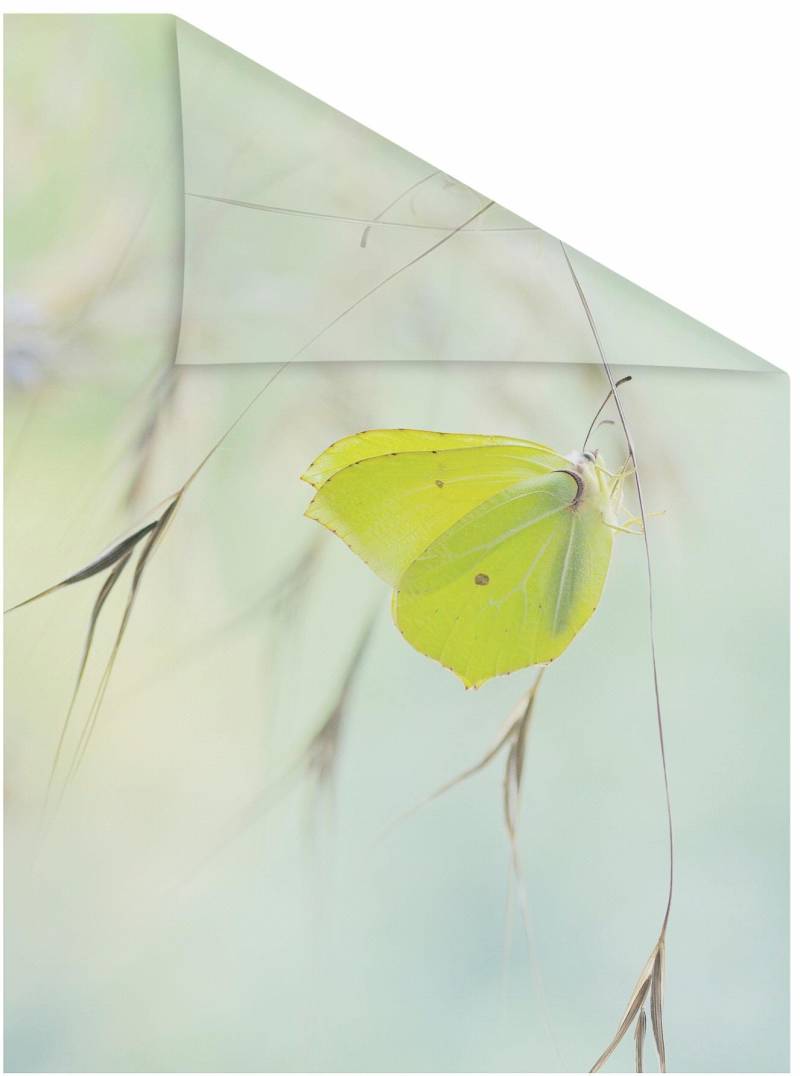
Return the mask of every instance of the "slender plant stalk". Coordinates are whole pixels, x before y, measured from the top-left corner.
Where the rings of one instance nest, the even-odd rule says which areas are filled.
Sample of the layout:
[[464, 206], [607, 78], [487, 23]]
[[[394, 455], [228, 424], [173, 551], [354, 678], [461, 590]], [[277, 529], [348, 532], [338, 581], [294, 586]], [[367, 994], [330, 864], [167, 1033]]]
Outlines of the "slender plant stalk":
[[440, 174], [438, 170], [434, 170], [416, 181], [387, 204], [373, 219], [373, 221], [364, 228], [361, 238], [360, 243], [361, 248], [366, 248], [369, 233], [373, 224], [380, 223], [385, 214], [419, 187], [425, 184], [431, 179]]
[[152, 462], [156, 441], [164, 410], [169, 406], [175, 395], [178, 382], [178, 368], [175, 363], [174, 357], [170, 357], [158, 373], [150, 393], [150, 411], [136, 434], [132, 448], [136, 458], [135, 465], [124, 495], [124, 504], [129, 507], [137, 503], [146, 480], [147, 474]]
[[[409, 222], [387, 221], [381, 217], [373, 218], [319, 212], [233, 199], [187, 191], [186, 196], [240, 208], [281, 215], [293, 216], [349, 224], [361, 224], [370, 228], [377, 227], [414, 231], [451, 232], [450, 226]], [[542, 231], [538, 226], [530, 224], [487, 227], [480, 229], [481, 234], [492, 233]], [[463, 226], [458, 231], [472, 231], [476, 230]]]
[[200, 473], [222, 445], [281, 373], [320, 339], [331, 329], [367, 300], [392, 281], [446, 243], [494, 205], [494, 201], [489, 201], [458, 226], [449, 232], [419, 254], [383, 278], [327, 323], [287, 359], [282, 362], [240, 412], [188, 477], [179, 491], [184, 492]]
[[606, 357], [591, 310], [566, 248], [562, 242], [561, 247], [575, 287], [590, 326], [623, 430], [632, 467], [644, 541], [648, 583], [648, 604], [650, 651], [658, 737], [666, 810], [669, 854], [667, 899], [663, 919], [656, 946], [647, 963], [631, 1002], [638, 1000], [638, 1004], [632, 1009], [630, 1003], [612, 1043], [595, 1063], [591, 1071], [599, 1071], [621, 1040], [637, 1012], [643, 1005], [649, 993], [651, 1005], [651, 1024], [658, 1052], [660, 1072], [666, 1072], [666, 1056], [662, 1020], [663, 967], [665, 938], [672, 905], [674, 885], [674, 832], [660, 693], [655, 640], [653, 572], [647, 527], [647, 517], [636, 453], [615, 380]]

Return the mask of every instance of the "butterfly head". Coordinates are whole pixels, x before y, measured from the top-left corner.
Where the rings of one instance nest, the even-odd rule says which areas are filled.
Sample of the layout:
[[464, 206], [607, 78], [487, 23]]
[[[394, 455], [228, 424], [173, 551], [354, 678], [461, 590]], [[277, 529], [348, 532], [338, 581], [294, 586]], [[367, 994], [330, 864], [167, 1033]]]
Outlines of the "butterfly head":
[[611, 492], [607, 478], [607, 472], [600, 454], [593, 450], [576, 450], [567, 455], [573, 469], [572, 473], [578, 487], [578, 491], [574, 504], [574, 508], [598, 508], [604, 516], [608, 516], [611, 506]]

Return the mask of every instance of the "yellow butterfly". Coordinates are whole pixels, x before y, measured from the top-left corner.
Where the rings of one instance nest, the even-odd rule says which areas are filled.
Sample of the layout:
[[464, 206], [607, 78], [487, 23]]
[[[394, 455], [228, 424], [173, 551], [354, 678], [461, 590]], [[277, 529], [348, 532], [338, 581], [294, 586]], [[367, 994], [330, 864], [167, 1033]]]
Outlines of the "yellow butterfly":
[[581, 450], [564, 457], [548, 447], [522, 439], [406, 429], [364, 431], [336, 442], [323, 452], [301, 477], [317, 490], [305, 514], [334, 532], [380, 577], [393, 587], [393, 615], [400, 632], [415, 648], [453, 671], [469, 687], [476, 687], [496, 676], [556, 659], [596, 610], [608, 570], [615, 533], [624, 474], [610, 476], [595, 453]]

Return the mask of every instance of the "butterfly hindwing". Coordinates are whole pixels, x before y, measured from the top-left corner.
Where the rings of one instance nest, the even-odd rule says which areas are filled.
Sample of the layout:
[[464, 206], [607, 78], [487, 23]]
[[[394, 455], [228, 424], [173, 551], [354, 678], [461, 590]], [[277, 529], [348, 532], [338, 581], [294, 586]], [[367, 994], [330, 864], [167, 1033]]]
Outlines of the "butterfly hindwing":
[[398, 628], [414, 647], [454, 671], [469, 686], [476, 686], [492, 677], [557, 658], [596, 609], [608, 569], [613, 536], [603, 519], [600, 507], [592, 501], [574, 505], [576, 486], [569, 474], [553, 473], [506, 489], [487, 500], [446, 531], [421, 554], [402, 576], [394, 596], [393, 611]]

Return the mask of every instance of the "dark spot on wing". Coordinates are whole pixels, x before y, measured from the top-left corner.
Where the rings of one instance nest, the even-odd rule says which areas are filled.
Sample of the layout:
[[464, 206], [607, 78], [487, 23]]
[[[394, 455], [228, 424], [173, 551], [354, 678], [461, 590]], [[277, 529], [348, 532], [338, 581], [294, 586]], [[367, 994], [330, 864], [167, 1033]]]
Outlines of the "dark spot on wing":
[[443, 480], [437, 479], [435, 481], [435, 485], [440, 488], [443, 488], [444, 484]]
[[476, 585], [483, 586], [487, 585], [491, 581], [488, 575], [484, 573], [479, 573], [474, 577], [474, 581]]

